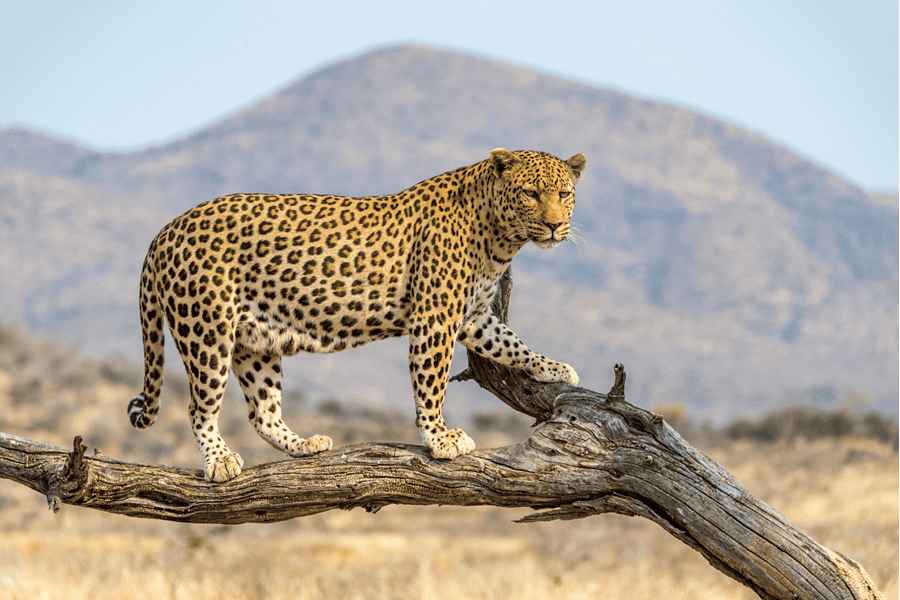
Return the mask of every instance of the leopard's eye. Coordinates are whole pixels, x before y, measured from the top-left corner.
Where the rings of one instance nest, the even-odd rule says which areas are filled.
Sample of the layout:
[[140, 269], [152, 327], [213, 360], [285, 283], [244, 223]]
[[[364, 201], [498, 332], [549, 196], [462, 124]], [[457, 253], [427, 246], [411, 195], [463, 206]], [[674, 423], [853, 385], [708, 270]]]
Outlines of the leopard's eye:
[[560, 201], [569, 199], [572, 195], [572, 192], [568, 191], [560, 191], [559, 193], [559, 197]]
[[533, 190], [529, 190], [525, 189], [527, 190], [523, 190], [523, 195], [524, 193], [525, 197], [531, 200], [537, 200], [539, 196], [538, 195], [537, 191]]

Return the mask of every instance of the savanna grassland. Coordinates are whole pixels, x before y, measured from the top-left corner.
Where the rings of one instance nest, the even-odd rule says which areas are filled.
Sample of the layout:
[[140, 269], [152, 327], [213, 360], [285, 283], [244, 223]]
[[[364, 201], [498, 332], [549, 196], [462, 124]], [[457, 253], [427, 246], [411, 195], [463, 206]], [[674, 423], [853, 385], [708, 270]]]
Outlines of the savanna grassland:
[[[576, 521], [524, 525], [511, 522], [530, 511], [490, 508], [426, 507], [386, 507], [376, 514], [338, 511], [274, 525], [206, 526], [137, 520], [66, 506], [56, 516], [47, 510], [43, 497], [6, 481], [0, 483], [0, 598], [95, 599], [332, 598], [415, 599], [460, 598], [614, 598], [723, 599], [754, 598], [755, 594], [711, 568], [700, 556], [646, 520], [609, 515]], [[898, 517], [897, 454], [887, 445], [866, 440], [849, 439], [760, 445], [740, 442], [712, 453], [753, 490], [819, 542], [862, 563], [887, 598], [897, 598]]]
[[[712, 568], [702, 557], [646, 520], [609, 515], [565, 522], [514, 524], [528, 509], [388, 506], [377, 513], [335, 511], [279, 524], [228, 526], [192, 525], [129, 518], [68, 506], [52, 514], [42, 496], [9, 481], [0, 480], [0, 599], [216, 599], [221, 598], [364, 599], [645, 598], [730, 600], [756, 597], [751, 591]], [[895, 424], [888, 439], [851, 424], [841, 436], [819, 435], [799, 427], [768, 440], [735, 433], [749, 428], [694, 431], [696, 444], [819, 543], [861, 562], [888, 600], [898, 598], [898, 460]], [[82, 434], [88, 447], [123, 460], [200, 467], [200, 458], [189, 429], [178, 382], [170, 380], [160, 419], [148, 432], [136, 432], [126, 423], [125, 406], [138, 385], [130, 368], [120, 361], [90, 362], [50, 346], [19, 344], [14, 352], [0, 352], [0, 430], [69, 448], [74, 434]], [[298, 393], [286, 419], [300, 431], [331, 434], [338, 445], [363, 441], [417, 441], [410, 414], [352, 411], [337, 401], [309, 407]], [[240, 413], [242, 402], [233, 398], [222, 430], [250, 465], [283, 458], [257, 437]], [[499, 445], [530, 435], [527, 422], [506, 411], [476, 416], [469, 428], [481, 448]], [[8, 329], [0, 332], [0, 349], [18, 334]], [[677, 430], [692, 430], [687, 422], [671, 414]]]

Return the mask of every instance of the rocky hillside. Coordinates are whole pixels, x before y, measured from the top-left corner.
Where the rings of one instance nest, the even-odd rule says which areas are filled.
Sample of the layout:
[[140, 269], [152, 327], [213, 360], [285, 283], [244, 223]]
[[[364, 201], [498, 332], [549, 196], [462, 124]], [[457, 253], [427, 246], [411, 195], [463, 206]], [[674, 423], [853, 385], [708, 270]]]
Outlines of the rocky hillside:
[[[517, 258], [512, 324], [531, 347], [574, 364], [588, 387], [605, 389], [616, 361], [628, 366], [631, 398], [645, 405], [672, 400], [718, 422], [740, 414], [756, 414], [787, 401], [832, 406], [851, 394], [870, 398], [873, 406], [896, 414], [898, 351], [898, 196], [870, 194], [754, 132], [685, 108], [640, 98], [472, 56], [425, 47], [405, 46], [378, 50], [322, 68], [241, 112], [169, 144], [130, 152], [100, 152], [30, 131], [0, 130], [0, 241], [1, 315], [35, 333], [58, 336], [97, 356], [117, 351], [139, 359], [140, 341], [136, 311], [137, 281], [143, 254], [156, 231], [175, 215], [212, 196], [244, 191], [299, 191], [362, 195], [395, 192], [430, 176], [486, 158], [493, 147], [542, 149], [564, 158], [584, 151], [589, 165], [579, 185], [575, 221], [581, 239], [547, 254], [530, 247]], [[335, 356], [297, 357], [288, 362], [288, 381], [323, 397], [330, 394], [405, 408], [411, 401], [402, 340]], [[450, 392], [460, 410], [491, 401], [459, 383]]]

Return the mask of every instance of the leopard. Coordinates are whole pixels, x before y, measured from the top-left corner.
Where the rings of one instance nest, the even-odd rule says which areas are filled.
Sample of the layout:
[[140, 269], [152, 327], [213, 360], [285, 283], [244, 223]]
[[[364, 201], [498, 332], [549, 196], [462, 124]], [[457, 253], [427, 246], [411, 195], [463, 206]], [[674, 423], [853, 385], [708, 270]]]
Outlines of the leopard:
[[432, 458], [450, 460], [473, 452], [476, 444], [463, 430], [447, 428], [442, 413], [456, 341], [475, 354], [516, 369], [538, 382], [564, 382], [575, 386], [580, 381], [574, 368], [533, 351], [489, 308], [501, 277], [518, 251], [529, 242], [544, 250], [554, 248], [570, 237], [576, 185], [587, 163], [583, 153], [564, 160], [542, 151], [496, 149], [483, 161], [435, 176], [394, 195], [351, 197], [317, 194], [232, 194], [201, 203], [165, 225], [150, 244], [140, 275], [139, 306], [144, 358], [143, 389], [126, 407], [132, 425], [138, 429], [150, 428], [158, 415], [163, 378], [165, 322], [188, 374], [190, 423], [204, 462], [205, 480], [218, 483], [232, 480], [242, 472], [243, 459], [226, 444], [219, 431], [218, 418], [230, 369], [234, 372], [246, 401], [249, 422], [266, 442], [293, 458], [332, 450], [332, 440], [324, 435], [298, 436], [282, 420], [282, 357], [302, 352], [333, 353], [392, 337], [409, 336], [409, 373], [415, 402], [415, 423]]

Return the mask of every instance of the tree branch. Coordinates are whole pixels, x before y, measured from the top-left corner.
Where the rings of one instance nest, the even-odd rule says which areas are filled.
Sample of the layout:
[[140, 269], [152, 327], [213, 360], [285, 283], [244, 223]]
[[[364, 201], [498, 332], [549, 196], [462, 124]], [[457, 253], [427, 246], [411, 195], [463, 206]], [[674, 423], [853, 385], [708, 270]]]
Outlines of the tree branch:
[[[563, 384], [540, 384], [515, 371], [469, 353], [469, 367], [455, 379], [472, 378], [513, 408], [537, 419], [533, 436], [516, 445], [479, 451], [450, 461], [434, 460], [423, 447], [401, 444], [375, 443], [354, 445], [300, 459], [291, 459], [244, 469], [239, 477], [224, 483], [208, 483], [200, 470], [126, 463], [100, 455], [86, 456], [79, 436], [72, 451], [0, 433], [0, 478], [12, 479], [45, 495], [55, 511], [64, 503], [138, 517], [197, 523], [275, 522], [335, 509], [364, 508], [372, 513], [389, 504], [493, 505], [536, 509], [523, 522], [581, 518], [610, 512], [647, 518], [702, 554], [714, 567], [754, 590], [762, 598], [857, 599], [882, 597], [865, 571], [858, 563], [822, 547], [755, 496], [720, 465], [690, 445], [657, 416], [624, 401], [625, 370], [616, 364], [614, 385], [607, 395]], [[511, 281], [507, 276], [493, 312], [506, 316]]]

